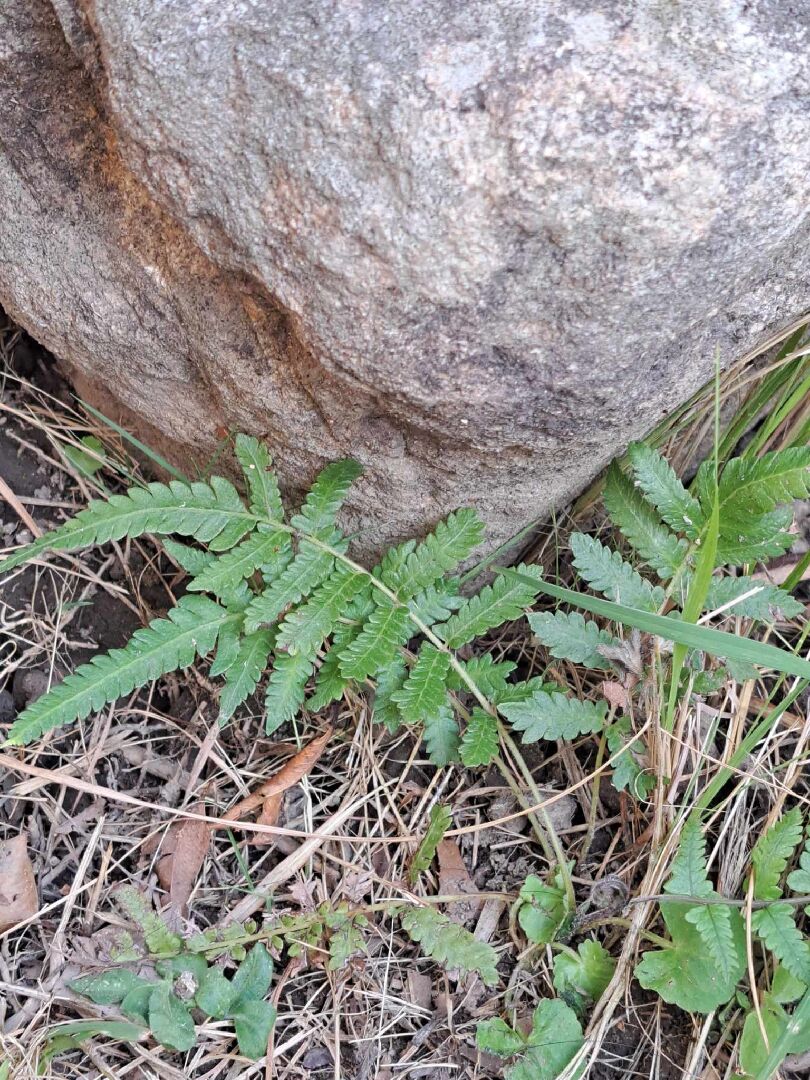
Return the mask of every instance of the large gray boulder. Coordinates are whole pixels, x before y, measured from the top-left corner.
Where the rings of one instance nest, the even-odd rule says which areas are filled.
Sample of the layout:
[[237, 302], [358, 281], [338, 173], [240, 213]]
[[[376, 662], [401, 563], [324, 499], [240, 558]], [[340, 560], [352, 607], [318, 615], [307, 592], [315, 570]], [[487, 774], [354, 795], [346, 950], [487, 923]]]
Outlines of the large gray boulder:
[[85, 393], [114, 399], [149, 435], [205, 455], [227, 427], [267, 436], [289, 488], [301, 488], [325, 460], [352, 454], [368, 465], [353, 506], [371, 545], [414, 531], [457, 504], [476, 503], [499, 539], [572, 495], [631, 438], [641, 435], [711, 375], [716, 349], [728, 363], [810, 306], [810, 9], [773, 0], [701, 0], [692, 4], [587, 0], [56, 0], [6, 0], [0, 8], [0, 303], [70, 366]]

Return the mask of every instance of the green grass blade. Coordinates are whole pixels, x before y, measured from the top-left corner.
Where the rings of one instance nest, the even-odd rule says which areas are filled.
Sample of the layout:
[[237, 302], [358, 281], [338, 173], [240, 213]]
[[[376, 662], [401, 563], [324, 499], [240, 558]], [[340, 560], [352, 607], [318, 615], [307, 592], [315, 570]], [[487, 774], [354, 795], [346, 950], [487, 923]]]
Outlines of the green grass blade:
[[499, 572], [523, 580], [527, 586], [534, 583], [537, 591], [619, 623], [636, 628], [644, 632], [718, 656], [810, 679], [810, 662], [778, 647], [702, 626], [631, 608], [528, 577], [510, 568], [498, 568]]
[[133, 435], [87, 402], [80, 399], [81, 406], [114, 431], [121, 437], [149, 459], [176, 479], [188, 483], [190, 479], [171, 464], [168, 460], [153, 449], [139, 440]]

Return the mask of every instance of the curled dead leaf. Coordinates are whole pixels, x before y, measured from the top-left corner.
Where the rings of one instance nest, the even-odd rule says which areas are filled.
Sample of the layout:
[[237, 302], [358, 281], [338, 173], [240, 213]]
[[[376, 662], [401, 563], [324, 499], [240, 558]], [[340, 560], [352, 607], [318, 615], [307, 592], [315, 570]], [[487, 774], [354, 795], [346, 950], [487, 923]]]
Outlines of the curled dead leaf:
[[[168, 892], [171, 906], [182, 914], [186, 913], [188, 901], [208, 851], [211, 827], [208, 823], [189, 818], [176, 821], [170, 827], [161, 848], [162, 854], [156, 866], [158, 878], [163, 888]], [[194, 813], [204, 813], [204, 808], [199, 804], [191, 808]]]
[[0, 843], [0, 932], [5, 931], [36, 914], [38, 910], [38, 900], [36, 884], [32, 865], [27, 850], [27, 834], [21, 833], [15, 837]]

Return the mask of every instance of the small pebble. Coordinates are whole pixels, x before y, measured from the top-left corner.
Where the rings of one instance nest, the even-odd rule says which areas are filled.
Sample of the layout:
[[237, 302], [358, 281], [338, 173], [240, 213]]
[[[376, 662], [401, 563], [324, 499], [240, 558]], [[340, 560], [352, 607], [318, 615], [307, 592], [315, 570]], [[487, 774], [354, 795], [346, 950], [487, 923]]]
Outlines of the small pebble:
[[11, 722], [16, 714], [16, 711], [12, 694], [6, 689], [0, 691], [0, 723], [6, 723]]
[[48, 674], [44, 671], [38, 669], [24, 670], [18, 670], [15, 674], [12, 687], [13, 701], [17, 711], [21, 710], [41, 696], [48, 690], [49, 684]]

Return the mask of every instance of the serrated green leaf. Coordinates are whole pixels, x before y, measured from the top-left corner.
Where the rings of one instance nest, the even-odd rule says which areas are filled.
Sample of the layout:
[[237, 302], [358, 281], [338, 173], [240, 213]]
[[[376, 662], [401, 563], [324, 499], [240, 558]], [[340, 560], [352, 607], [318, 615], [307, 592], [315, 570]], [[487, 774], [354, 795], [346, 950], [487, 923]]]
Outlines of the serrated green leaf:
[[153, 989], [156, 984], [145, 979], [126, 969], [121, 968], [104, 972], [97, 975], [88, 975], [77, 978], [70, 983], [70, 988], [99, 1005], [115, 1005], [121, 1003], [132, 990], [148, 987]]
[[592, 734], [603, 729], [608, 710], [607, 701], [595, 702], [570, 698], [562, 693], [549, 693], [544, 690], [537, 690], [526, 701], [498, 704], [499, 711], [512, 724], [513, 729], [522, 733], [522, 740], [526, 745], [542, 739], [557, 740], [571, 740], [582, 734]]
[[520, 1033], [515, 1031], [500, 1018], [495, 1018], [478, 1023], [476, 1032], [476, 1043], [480, 1050], [504, 1057], [513, 1056], [526, 1048], [526, 1041]]
[[683, 828], [677, 850], [672, 865], [669, 879], [663, 888], [670, 894], [705, 898], [713, 895], [713, 889], [707, 878], [705, 847], [705, 838], [699, 825], [690, 821]]
[[487, 943], [478, 941], [473, 934], [432, 908], [424, 907], [415, 907], [401, 915], [401, 924], [411, 939], [422, 946], [423, 951], [433, 959], [449, 968], [478, 973], [486, 986], [495, 986], [499, 979], [496, 968], [497, 956], [494, 949]]
[[474, 638], [509, 621], [519, 618], [538, 593], [527, 583], [529, 578], [542, 576], [542, 568], [531, 565], [521, 565], [519, 569], [525, 580], [511, 579], [499, 574], [492, 584], [484, 587], [477, 595], [470, 597], [448, 621], [438, 628], [438, 632], [449, 648], [457, 649]]
[[803, 605], [784, 590], [753, 578], [744, 576], [736, 577], [725, 576], [713, 578], [705, 602], [706, 610], [713, 611], [719, 608], [726, 608], [724, 614], [747, 617], [766, 622], [773, 622], [780, 618], [794, 618], [803, 612]]
[[197, 1040], [194, 1024], [187, 1008], [171, 991], [168, 985], [162, 984], [153, 991], [149, 1000], [149, 1026], [156, 1040], [165, 1047], [183, 1052], [192, 1048]]
[[243, 637], [233, 664], [226, 672], [225, 684], [220, 696], [219, 724], [223, 725], [232, 717], [236, 710], [255, 690], [267, 665], [274, 642], [274, 631], [261, 630]]
[[328, 944], [329, 960], [327, 967], [331, 971], [342, 970], [351, 958], [365, 952], [365, 942], [361, 932], [353, 918], [347, 918], [338, 926], [330, 931]]
[[225, 1018], [229, 1015], [234, 996], [232, 985], [219, 968], [211, 967], [206, 972], [202, 979], [195, 995], [195, 1004], [207, 1015], [219, 1019]]
[[95, 657], [31, 704], [18, 716], [8, 733], [7, 743], [11, 745], [26, 744], [59, 726], [84, 718], [135, 689], [171, 671], [189, 666], [195, 658], [211, 651], [223, 627], [236, 618], [207, 597], [186, 595], [168, 613], [166, 618], [158, 619], [133, 634], [127, 646]]
[[796, 537], [788, 531], [793, 521], [793, 507], [784, 507], [756, 517], [748, 516], [742, 520], [731, 522], [726, 518], [721, 519], [721, 533], [719, 537], [715, 562], [717, 566], [738, 566], [748, 563], [757, 563], [782, 555], [792, 547]]
[[316, 674], [314, 692], [306, 702], [308, 710], [313, 713], [320, 711], [332, 702], [341, 698], [349, 682], [340, 673], [340, 663], [338, 654], [334, 646], [327, 654]]
[[637, 485], [647, 501], [659, 511], [663, 520], [678, 533], [684, 533], [693, 538], [698, 534], [704, 519], [702, 508], [695, 498], [689, 494], [671, 467], [661, 455], [643, 443], [633, 443], [627, 450], [633, 469]]
[[429, 816], [429, 823], [425, 835], [412, 859], [408, 875], [408, 880], [412, 885], [416, 882], [420, 874], [428, 869], [435, 856], [438, 845], [451, 823], [452, 817], [450, 809], [441, 804], [436, 804], [431, 809]]
[[753, 912], [751, 918], [752, 928], [790, 974], [810, 986], [810, 944], [806, 941], [796, 925], [792, 905], [776, 902]]
[[527, 1040], [527, 1049], [519, 1061], [505, 1072], [506, 1080], [556, 1080], [579, 1051], [584, 1041], [581, 1025], [574, 1011], [563, 1002], [555, 999], [543, 999], [533, 1013], [532, 1030]]
[[469, 768], [487, 765], [491, 763], [498, 754], [499, 746], [499, 734], [496, 718], [480, 708], [475, 708], [471, 714], [470, 719], [462, 737], [459, 753], [462, 763]]
[[353, 641], [341, 651], [341, 673], [345, 678], [360, 681], [381, 671], [394, 660], [399, 650], [407, 641], [414, 629], [406, 607], [394, 605], [384, 598], [377, 605], [366, 621], [363, 629]]
[[688, 549], [687, 543], [673, 534], [661, 521], [660, 517], [649, 503], [643, 499], [638, 490], [614, 462], [608, 473], [604, 491], [605, 505], [612, 520], [640, 557], [657, 571], [662, 580], [669, 580], [684, 564]]
[[719, 483], [720, 509], [728, 520], [772, 511], [777, 504], [804, 498], [810, 493], [810, 446], [784, 449], [767, 453], [758, 458], [739, 457], [730, 460], [723, 469]]
[[243, 619], [234, 619], [223, 626], [218, 636], [215, 656], [208, 673], [213, 677], [224, 674], [235, 662], [238, 656], [243, 630]]
[[92, 500], [87, 507], [60, 528], [45, 534], [26, 547], [5, 558], [0, 565], [0, 573], [5, 573], [45, 551], [69, 551], [147, 533], [157, 535], [176, 534], [194, 537], [199, 542], [209, 544], [213, 550], [223, 550], [235, 543], [256, 524], [256, 516], [246, 510], [232, 484], [221, 478], [213, 478], [210, 483], [196, 482], [190, 485], [175, 479], [168, 484], [156, 483], [130, 489], [125, 495], [113, 495], [107, 500]]
[[500, 707], [501, 704], [529, 702], [534, 694], [541, 691], [550, 692], [557, 692], [557, 683], [547, 683], [541, 676], [536, 676], [529, 679], [515, 683], [507, 684], [503, 690], [499, 690], [493, 697], [496, 704]]
[[276, 1019], [276, 1008], [270, 1001], [247, 1001], [233, 1017], [239, 1050], [243, 1056], [251, 1060], [257, 1060], [266, 1054], [269, 1037]]
[[722, 978], [729, 979], [736, 970], [736, 953], [733, 936], [731, 916], [732, 908], [714, 903], [693, 907], [685, 916], [688, 922], [695, 926]]
[[551, 655], [557, 658], [570, 660], [595, 670], [611, 669], [610, 661], [599, 653], [598, 648], [602, 645], [615, 648], [622, 644], [613, 635], [602, 629], [593, 621], [587, 620], [578, 612], [539, 612], [528, 615], [530, 627], [539, 641], [549, 649]]
[[375, 722], [382, 723], [393, 733], [402, 724], [402, 717], [397, 704], [392, 695], [404, 685], [409, 672], [401, 655], [379, 674], [374, 695], [372, 717]]
[[460, 739], [458, 724], [454, 716], [452, 708], [447, 704], [424, 719], [424, 740], [430, 761], [437, 766], [444, 766], [458, 759]]
[[617, 791], [627, 790], [637, 799], [646, 800], [655, 788], [655, 777], [645, 770], [639, 760], [644, 758], [646, 749], [642, 741], [633, 737], [632, 727], [630, 717], [623, 717], [606, 729], [606, 736], [609, 753], [612, 758], [623, 749], [622, 753], [613, 763], [612, 782]]
[[201, 573], [219, 557], [214, 553], [202, 550], [166, 537], [163, 541], [163, 547], [172, 559], [188, 574], [195, 576]]
[[291, 526], [301, 533], [324, 539], [331, 535], [335, 525], [335, 519], [352, 484], [363, 472], [362, 466], [354, 460], [348, 459], [329, 464], [320, 473], [309, 492], [298, 514], [294, 515], [290, 521]]
[[801, 812], [797, 806], [785, 814], [759, 838], [752, 852], [752, 863], [754, 874], [754, 899], [759, 900], [778, 900], [782, 894], [779, 883], [789, 860], [804, 837]]
[[272, 458], [266, 446], [253, 437], [238, 433], [235, 440], [235, 452], [246, 479], [250, 497], [250, 510], [262, 519], [282, 522], [285, 518], [277, 479], [272, 467]]
[[467, 558], [483, 538], [484, 527], [474, 510], [463, 508], [450, 514], [421, 542], [408, 541], [390, 550], [381, 561], [378, 577], [402, 599], [406, 601], [431, 585]]
[[422, 623], [428, 627], [447, 620], [464, 602], [462, 598], [458, 596], [458, 584], [453, 580], [440, 582], [423, 590], [407, 601], [407, 606], [410, 612]]
[[271, 564], [281, 551], [290, 550], [290, 539], [287, 533], [281, 531], [255, 532], [231, 550], [208, 563], [203, 570], [188, 583], [188, 591], [218, 593], [225, 589], [231, 588], [244, 579], [249, 577], [264, 564]]
[[642, 987], [656, 992], [668, 1003], [677, 1005], [689, 1012], [708, 1013], [728, 1001], [745, 969], [745, 931], [743, 922], [738, 912], [732, 909], [730, 914], [733, 953], [725, 971], [720, 971], [707, 949], [699, 930], [685, 918], [693, 906], [676, 902], [666, 902], [661, 905], [663, 919], [672, 938], [672, 945], [665, 949], [647, 951], [635, 969], [635, 975]]
[[612, 551], [594, 538], [580, 533], [574, 533], [570, 538], [574, 566], [582, 579], [610, 600], [642, 611], [657, 612], [665, 602], [666, 594], [660, 586], [653, 586], [639, 575], [616, 551]]
[[414, 724], [422, 721], [438, 712], [446, 705], [447, 699], [446, 679], [450, 666], [450, 656], [426, 641], [421, 647], [415, 663], [411, 669], [403, 686], [392, 694], [392, 700], [396, 703], [405, 722]]
[[597, 1002], [612, 979], [615, 970], [616, 962], [599, 942], [592, 939], [587, 939], [579, 944], [576, 956], [568, 952], [557, 954], [554, 959], [553, 985], [559, 994], [572, 993], [580, 994]]
[[314, 663], [312, 656], [279, 652], [276, 656], [274, 666], [269, 679], [265, 699], [265, 732], [271, 734], [286, 722], [291, 721], [297, 714], [305, 700], [307, 683], [313, 671]]
[[245, 627], [249, 633], [265, 624], [273, 623], [285, 608], [297, 603], [304, 597], [308, 595], [331, 575], [334, 569], [334, 556], [303, 540], [299, 543], [299, 550], [292, 561], [269, 585], [265, 590], [248, 605], [245, 615]]
[[[809, 840], [800, 856], [799, 864], [799, 868], [791, 872], [787, 878], [787, 884], [791, 890], [800, 895], [810, 895], [810, 842]], [[810, 913], [810, 906], [805, 908], [805, 913]]]
[[346, 607], [356, 594], [367, 587], [368, 579], [365, 574], [358, 573], [347, 567], [339, 566], [309, 597], [303, 604], [288, 614], [280, 626], [277, 644], [281, 648], [285, 648], [292, 652], [314, 653], [332, 631]]
[[570, 914], [567, 894], [558, 873], [551, 885], [534, 875], [529, 875], [520, 891], [517, 915], [519, 924], [530, 941], [544, 945], [552, 941]]
[[[465, 661], [459, 661], [460, 665], [485, 697], [493, 699], [506, 691], [508, 678], [518, 665], [512, 661], [494, 661], [491, 654], [487, 653], [480, 656], [475, 656]], [[455, 669], [450, 669], [447, 681], [448, 689], [465, 693], [469, 689]]]

